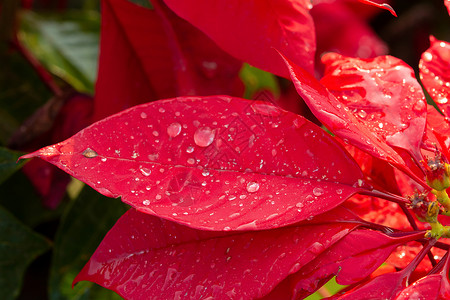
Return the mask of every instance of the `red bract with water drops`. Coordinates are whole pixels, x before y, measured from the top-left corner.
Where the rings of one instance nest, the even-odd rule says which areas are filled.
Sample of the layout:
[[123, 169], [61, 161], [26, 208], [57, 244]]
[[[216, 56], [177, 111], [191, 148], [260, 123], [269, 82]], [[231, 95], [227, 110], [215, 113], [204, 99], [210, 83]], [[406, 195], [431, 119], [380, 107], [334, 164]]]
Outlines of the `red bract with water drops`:
[[438, 106], [441, 111], [448, 117], [449, 116], [450, 86], [450, 44], [444, 41], [438, 40], [432, 36], [430, 38], [430, 48], [422, 54], [421, 60], [419, 66], [421, 79], [426, 89]]
[[25, 157], [38, 156], [54, 164], [75, 177], [87, 183], [104, 195], [115, 197], [121, 196], [123, 201], [142, 211], [198, 228], [220, 230], [250, 229], [254, 230], [279, 227], [297, 222], [334, 208], [352, 195], [363, 190], [363, 174], [357, 165], [340, 144], [318, 127], [301, 117], [280, 109], [267, 103], [223, 96], [198, 98], [179, 98], [138, 106], [98, 122], [65, 141], [38, 151]]
[[345, 236], [352, 230], [360, 225], [356, 219], [349, 218], [344, 211], [329, 212], [324, 218], [293, 226], [263, 231], [222, 232], [197, 230], [142, 213], [131, 209], [118, 221], [105, 238], [88, 263], [76, 278], [75, 283], [82, 280], [90, 280], [113, 290], [127, 299], [141, 299], [143, 294], [150, 298], [170, 299], [181, 298], [203, 299], [210, 297], [215, 299], [236, 298], [252, 299], [264, 296], [290, 274], [295, 272]]

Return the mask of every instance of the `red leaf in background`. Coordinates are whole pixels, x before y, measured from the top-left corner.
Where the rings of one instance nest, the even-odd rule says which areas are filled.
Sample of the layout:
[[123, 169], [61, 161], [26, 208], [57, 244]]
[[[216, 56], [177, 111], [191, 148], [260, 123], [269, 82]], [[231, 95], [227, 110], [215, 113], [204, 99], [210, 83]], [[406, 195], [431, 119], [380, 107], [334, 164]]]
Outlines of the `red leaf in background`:
[[53, 209], [57, 208], [61, 202], [66, 192], [67, 186], [70, 182], [71, 179], [69, 175], [56, 167], [44, 161], [36, 159], [35, 158], [23, 167], [23, 171], [29, 179], [31, 183], [40, 197], [43, 205], [48, 208]]
[[296, 271], [342, 238], [359, 224], [352, 222], [334, 223], [333, 219], [337, 215], [327, 214], [328, 223], [311, 225], [307, 223], [303, 225], [276, 229], [265, 231], [235, 232], [231, 233], [196, 230], [152, 216], [131, 209], [119, 220], [106, 236], [87, 264], [75, 279], [74, 283], [84, 280], [92, 281], [113, 290], [126, 299], [141, 299], [144, 294], [145, 298], [170, 299], [184, 298], [205, 299], [209, 297], [216, 299], [235, 298], [252, 299], [266, 295], [281, 281], [291, 273]]
[[410, 225], [405, 215], [398, 204], [381, 199], [363, 195], [355, 195], [349, 199], [344, 204], [344, 206], [356, 214], [364, 220], [378, 224], [401, 230], [413, 230]]
[[[81, 94], [71, 94], [56, 97], [51, 100], [33, 115], [10, 140], [10, 144], [15, 148], [26, 150], [35, 149], [51, 143], [56, 143], [68, 138], [90, 124], [92, 115], [93, 105], [93, 101], [92, 97]], [[25, 165], [22, 170], [27, 176], [41, 198], [43, 205], [51, 209], [56, 208], [62, 200], [66, 192], [67, 185], [70, 181], [70, 176], [49, 163], [35, 159]]]
[[[387, 46], [376, 34], [370, 27], [367, 21], [361, 18], [360, 11], [356, 12], [352, 11], [345, 2], [341, 1], [327, 2], [315, 4], [310, 13], [313, 17], [316, 30], [317, 40], [316, 65], [316, 69], [322, 68], [321, 57], [324, 53], [331, 52], [335, 52], [347, 56], [365, 58], [375, 57], [381, 55], [387, 54]], [[362, 4], [357, 7], [361, 8]]]
[[369, 180], [371, 184], [382, 190], [388, 191], [395, 194], [400, 195], [398, 186], [396, 181], [395, 170], [392, 166], [385, 161], [370, 155], [367, 153], [349, 144], [345, 144], [341, 139], [337, 138], [359, 165], [362, 171]]
[[243, 90], [238, 74], [241, 67], [241, 63], [224, 52], [200, 31], [174, 14], [158, 1], [154, 1], [155, 10], [144, 8], [124, 0], [102, 0], [102, 24], [101, 49], [99, 63], [99, 72], [96, 88], [95, 121], [135, 105], [158, 99], [186, 95], [199, 95], [222, 94], [241, 95]]
[[331, 92], [310, 74], [303, 69], [293, 63], [283, 56], [290, 72], [293, 81], [298, 93], [307, 104], [312, 112], [326, 127], [340, 138], [360, 149], [376, 157], [394, 165], [408, 174], [416, 180], [426, 186], [422, 178], [417, 177], [417, 175], [408, 168], [401, 156], [384, 141], [372, 131], [367, 128], [365, 123], [356, 117], [350, 109], [337, 100]]
[[450, 15], [450, 0], [444, 0], [444, 3], [447, 8], [447, 9]]
[[302, 299], [315, 291], [332, 277], [336, 274], [336, 281], [340, 284], [346, 285], [355, 283], [367, 277], [381, 265], [389, 255], [395, 247], [408, 241], [422, 237], [424, 233], [416, 233], [400, 237], [391, 237], [380, 232], [363, 229], [359, 229], [351, 232], [335, 244], [323, 252], [315, 259], [310, 262], [297, 272], [287, 277], [280, 287], [286, 285], [290, 286], [295, 299]]
[[448, 254], [445, 258], [445, 264], [441, 272], [427, 276], [417, 281], [413, 284], [405, 289], [397, 296], [396, 300], [402, 300], [418, 298], [420, 299], [435, 300], [441, 300], [450, 299], [450, 284], [448, 276], [449, 272], [449, 257]]
[[378, 3], [373, 1], [365, 0], [358, 0], [359, 2], [370, 5], [374, 6], [379, 8], [388, 10], [393, 16], [397, 17], [397, 15], [393, 8], [388, 4], [384, 3]]
[[448, 117], [450, 117], [449, 105], [450, 97], [450, 44], [446, 42], [438, 40], [432, 36], [430, 36], [430, 48], [423, 53], [419, 64], [420, 73], [420, 77], [424, 86], [435, 102], [444, 114]]
[[415, 78], [413, 69], [401, 60], [391, 56], [382, 56], [372, 59], [362, 59], [346, 57], [333, 53], [324, 55], [322, 60], [326, 66], [325, 76], [321, 79], [321, 83], [344, 105], [350, 109], [354, 116], [372, 132], [391, 147], [404, 149], [414, 158], [417, 163], [422, 160], [420, 148], [425, 130], [427, 106], [421, 87]]
[[252, 101], [224, 96], [184, 97], [141, 105], [98, 122], [62, 143], [47, 147], [22, 158], [41, 157], [88, 184], [103, 194], [112, 197], [122, 196], [123, 201], [144, 212], [162, 217], [194, 227], [219, 230], [273, 228], [297, 222], [332, 209], [354, 194], [362, 190], [364, 184], [361, 170], [340, 144], [318, 127], [305, 119], [264, 102]]
[[283, 62], [273, 48], [280, 50], [297, 64], [313, 73], [314, 56], [316, 44], [314, 26], [312, 18], [309, 14], [309, 10], [312, 6], [310, 0], [249, 0], [245, 1], [235, 0], [212, 1], [208, 0], [163, 0], [167, 5], [176, 13], [204, 32], [222, 48], [230, 54], [259, 68], [280, 76], [289, 77]]
[[[383, 11], [379, 9], [379, 7], [371, 5], [367, 5], [367, 3], [362, 2], [358, 0], [334, 0], [336, 1], [344, 3], [347, 7], [355, 13], [361, 18], [367, 20], [369, 20], [379, 14], [383, 12]], [[383, 2], [387, 4], [388, 4], [393, 1], [382, 1]], [[322, 0], [325, 1], [330, 1], [328, 0]]]

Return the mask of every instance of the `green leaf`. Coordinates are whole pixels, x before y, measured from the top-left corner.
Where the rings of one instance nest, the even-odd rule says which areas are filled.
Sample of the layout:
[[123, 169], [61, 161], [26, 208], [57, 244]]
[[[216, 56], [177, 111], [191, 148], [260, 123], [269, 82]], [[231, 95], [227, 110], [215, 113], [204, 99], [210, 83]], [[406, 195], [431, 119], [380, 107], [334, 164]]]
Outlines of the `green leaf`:
[[2, 183], [14, 173], [24, 165], [25, 161], [23, 161], [17, 162], [18, 158], [25, 153], [23, 153], [15, 151], [13, 151], [3, 147], [0, 147], [0, 184]]
[[245, 88], [244, 98], [250, 99], [258, 92], [265, 89], [270, 91], [276, 96], [280, 96], [280, 89], [276, 79], [275, 75], [254, 67], [247, 64], [244, 65], [240, 72], [240, 77], [244, 84]]
[[101, 195], [88, 186], [85, 186], [79, 197], [68, 208], [63, 218], [60, 226], [56, 235], [50, 277], [50, 299], [54, 300], [58, 299], [121, 299], [118, 295], [113, 292], [100, 287], [90, 282], [80, 282], [72, 291], [72, 281], [88, 260], [107, 232], [112, 227], [119, 217], [123, 215], [127, 208], [119, 199], [113, 199], [105, 197]]
[[50, 248], [50, 243], [43, 237], [37, 234], [14, 218], [11, 214], [2, 207], [0, 207], [0, 294], [3, 299], [13, 299], [19, 295], [20, 290], [24, 273], [27, 267], [35, 258], [43, 253]]
[[67, 201], [63, 201], [56, 210], [50, 210], [42, 206], [42, 202], [40, 198], [36, 193], [28, 178], [21, 172], [17, 172], [0, 185], [0, 204], [27, 226], [34, 227], [44, 222], [54, 220], [58, 218], [61, 215]]
[[27, 62], [17, 53], [0, 54], [0, 141], [0, 145], [5, 145], [14, 132], [18, 129], [20, 125], [51, 97], [50, 92]]
[[49, 71], [63, 79], [79, 91], [93, 94], [95, 81], [97, 73], [97, 68], [100, 22], [100, 14], [94, 11], [70, 11], [62, 13], [39, 15], [30, 11], [24, 11], [21, 16], [22, 18], [21, 27], [19, 33], [19, 39], [40, 61]]

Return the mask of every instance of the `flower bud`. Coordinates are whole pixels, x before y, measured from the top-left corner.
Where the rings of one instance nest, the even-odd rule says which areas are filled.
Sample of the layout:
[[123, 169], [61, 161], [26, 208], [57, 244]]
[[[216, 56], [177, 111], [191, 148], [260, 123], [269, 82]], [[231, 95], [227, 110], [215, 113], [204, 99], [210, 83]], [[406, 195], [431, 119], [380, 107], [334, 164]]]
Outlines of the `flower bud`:
[[427, 158], [427, 164], [423, 163], [426, 175], [426, 180], [428, 185], [432, 188], [438, 191], [444, 190], [450, 186], [450, 165], [445, 162], [440, 152], [436, 152], [435, 159]]

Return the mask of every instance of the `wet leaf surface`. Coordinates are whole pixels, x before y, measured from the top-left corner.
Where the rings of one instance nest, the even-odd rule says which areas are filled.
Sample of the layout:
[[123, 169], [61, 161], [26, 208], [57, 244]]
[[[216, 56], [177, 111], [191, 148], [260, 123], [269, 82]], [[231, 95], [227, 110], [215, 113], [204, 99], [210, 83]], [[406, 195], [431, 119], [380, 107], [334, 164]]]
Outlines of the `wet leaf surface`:
[[309, 12], [312, 6], [309, 0], [295, 1], [291, 0], [273, 1], [275, 0], [263, 1], [253, 0], [244, 2], [237, 0], [216, 1], [200, 0], [181, 1], [171, 0], [163, 0], [177, 14], [204, 32], [222, 48], [235, 57], [259, 68], [281, 76], [288, 77], [285, 66], [273, 48], [280, 50], [296, 63], [309, 71], [313, 72], [315, 46], [314, 24]]
[[329, 221], [313, 225], [306, 223], [300, 226], [288, 227], [264, 231], [234, 232], [217, 232], [196, 230], [130, 209], [109, 232], [93, 256], [74, 281], [89, 280], [113, 290], [128, 299], [139, 299], [143, 296], [170, 299], [180, 297], [200, 299], [211, 297], [218, 299], [241, 297], [248, 299], [261, 297], [271, 291], [275, 285], [345, 236], [349, 231], [359, 225], [355, 221], [334, 223], [333, 219], [341, 217], [339, 213], [329, 214], [322, 218]]
[[420, 148], [425, 128], [427, 107], [424, 94], [421, 87], [415, 78], [413, 69], [399, 59], [391, 56], [380, 56], [373, 59], [362, 59], [347, 57], [334, 53], [324, 55], [322, 61], [326, 66], [325, 74], [321, 82], [352, 114], [372, 132], [391, 147], [401, 148], [407, 151], [417, 162], [421, 160]]
[[40, 157], [90, 185], [102, 194], [112, 197], [122, 196], [122, 200], [141, 211], [199, 228], [222, 230], [252, 230], [278, 227], [297, 222], [332, 209], [349, 197], [365, 188], [361, 170], [340, 144], [322, 130], [302, 117], [280, 109], [265, 102], [252, 101], [224, 96], [205, 97], [182, 97], [141, 105], [98, 122], [65, 141], [45, 148], [23, 157]]
[[43, 237], [21, 223], [2, 207], [0, 207], [0, 234], [1, 238], [0, 245], [0, 293], [3, 299], [15, 299], [19, 294], [22, 282], [22, 278], [27, 267], [34, 259], [50, 248], [50, 243]]
[[428, 92], [442, 112], [448, 117], [450, 116], [449, 106], [450, 96], [450, 44], [447, 42], [439, 40], [431, 36], [430, 39], [430, 47], [423, 53], [419, 64], [420, 72], [420, 77], [423, 84]]
[[449, 273], [449, 256], [442, 259], [446, 259], [445, 265], [439, 273], [426, 276], [413, 283], [413, 284], [403, 290], [395, 299], [398, 300], [402, 300], [418, 298], [433, 300], [450, 299], [450, 284], [448, 275]]
[[[297, 297], [302, 298], [307, 296], [316, 290], [324, 283], [328, 281], [332, 276], [337, 275], [336, 279], [337, 283], [344, 285], [353, 284], [367, 277], [380, 266], [397, 246], [409, 241], [422, 237], [423, 233], [412, 234], [401, 237], [391, 237], [380, 232], [362, 229], [358, 229], [351, 232], [338, 242], [329, 248], [314, 260], [302, 268], [296, 273], [287, 278], [293, 288], [293, 292]], [[377, 294], [381, 289], [375, 288], [371, 290]]]
[[355, 116], [351, 110], [340, 102], [336, 98], [331, 92], [310, 74], [284, 57], [293, 81], [298, 93], [304, 100], [313, 113], [328, 129], [346, 142], [377, 158], [384, 160], [410, 175], [418, 181], [424, 184], [423, 179], [419, 177], [412, 171], [408, 168], [403, 159], [394, 149], [386, 144], [386, 141], [376, 134]]

